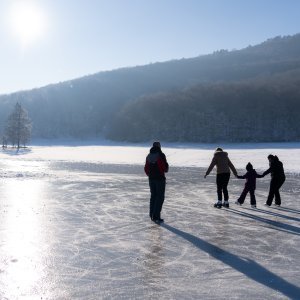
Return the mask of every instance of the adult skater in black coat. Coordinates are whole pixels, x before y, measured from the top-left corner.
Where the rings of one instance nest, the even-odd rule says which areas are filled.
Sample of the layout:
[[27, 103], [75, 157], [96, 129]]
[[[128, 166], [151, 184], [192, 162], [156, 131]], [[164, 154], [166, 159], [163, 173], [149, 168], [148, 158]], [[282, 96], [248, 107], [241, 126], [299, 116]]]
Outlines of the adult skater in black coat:
[[280, 207], [281, 203], [281, 198], [279, 190], [285, 181], [286, 177], [285, 176], [283, 165], [281, 161], [279, 161], [278, 157], [270, 154], [268, 157], [270, 168], [263, 173], [263, 177], [264, 176], [270, 173], [271, 173], [271, 179], [269, 193], [268, 198], [265, 204], [265, 205], [270, 206], [272, 205], [273, 199], [275, 195], [275, 205]]

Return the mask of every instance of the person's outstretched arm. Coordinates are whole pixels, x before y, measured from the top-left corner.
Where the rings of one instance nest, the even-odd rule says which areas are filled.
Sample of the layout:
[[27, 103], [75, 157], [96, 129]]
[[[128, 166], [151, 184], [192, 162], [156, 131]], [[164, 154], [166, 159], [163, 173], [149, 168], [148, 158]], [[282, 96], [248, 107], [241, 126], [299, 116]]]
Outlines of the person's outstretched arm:
[[212, 170], [216, 164], [216, 160], [214, 156], [213, 158], [210, 165], [207, 170], [205, 175], [204, 178], [207, 178], [205, 177], [209, 175], [209, 174]]
[[245, 174], [241, 176], [237, 175], [235, 176], [239, 179], [246, 179], [246, 174]]
[[262, 178], [266, 175], [261, 174], [256, 174], [256, 178]]
[[238, 177], [237, 172], [234, 166], [228, 157], [228, 162], [229, 166], [233, 173], [237, 178], [237, 175]]
[[266, 176], [267, 174], [271, 173], [272, 169], [272, 166], [270, 166], [270, 168], [264, 172], [263, 171], [262, 177]]

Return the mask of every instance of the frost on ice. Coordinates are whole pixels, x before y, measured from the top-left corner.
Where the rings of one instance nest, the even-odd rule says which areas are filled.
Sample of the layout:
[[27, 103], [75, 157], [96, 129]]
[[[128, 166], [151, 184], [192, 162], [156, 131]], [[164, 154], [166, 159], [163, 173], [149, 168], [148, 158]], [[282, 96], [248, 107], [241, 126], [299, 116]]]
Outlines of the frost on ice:
[[233, 149], [229, 151], [231, 159], [242, 173], [247, 162], [251, 160], [256, 169], [264, 170], [267, 166], [266, 156], [272, 151], [278, 155], [288, 169], [287, 179], [282, 189], [283, 207], [263, 207], [268, 191], [269, 178], [257, 179], [257, 209], [251, 209], [248, 197], [241, 208], [233, 204], [243, 188], [243, 180], [231, 179], [229, 186], [230, 208], [218, 210], [212, 207], [216, 197], [214, 176], [203, 179], [204, 172], [211, 159], [212, 150], [191, 149], [176, 147], [164, 149], [170, 164], [165, 202], [162, 213], [166, 223], [160, 226], [150, 221], [148, 216], [149, 194], [148, 182], [142, 168], [148, 147], [125, 147], [108, 145], [88, 147], [34, 147], [29, 151], [17, 155], [1, 152], [0, 157], [1, 178], [0, 185], [0, 299], [9, 299], [212, 299], [298, 299], [300, 294], [300, 249], [299, 165], [293, 163], [299, 148], [277, 149]]

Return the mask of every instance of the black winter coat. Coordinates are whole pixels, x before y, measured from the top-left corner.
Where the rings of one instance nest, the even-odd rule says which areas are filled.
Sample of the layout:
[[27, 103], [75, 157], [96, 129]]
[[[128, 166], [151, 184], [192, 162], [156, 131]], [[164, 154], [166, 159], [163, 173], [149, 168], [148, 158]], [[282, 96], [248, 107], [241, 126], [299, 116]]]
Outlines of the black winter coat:
[[237, 176], [237, 178], [242, 179], [246, 179], [245, 187], [246, 187], [250, 190], [255, 190], [256, 188], [256, 178], [261, 178], [264, 176], [257, 174], [257, 173], [255, 169], [252, 169], [242, 176]]
[[145, 167], [144, 168], [145, 172], [149, 178], [150, 179], [157, 179], [159, 180], [166, 179], [165, 174], [167, 171], [168, 173], [169, 166], [165, 155], [161, 150], [160, 148], [156, 147], [152, 147], [146, 159]]
[[283, 165], [281, 161], [280, 162], [278, 158], [276, 159], [274, 159], [270, 164], [270, 168], [263, 173], [263, 177], [264, 176], [268, 174], [271, 173], [272, 180], [273, 179], [284, 179], [285, 177], [285, 175]]

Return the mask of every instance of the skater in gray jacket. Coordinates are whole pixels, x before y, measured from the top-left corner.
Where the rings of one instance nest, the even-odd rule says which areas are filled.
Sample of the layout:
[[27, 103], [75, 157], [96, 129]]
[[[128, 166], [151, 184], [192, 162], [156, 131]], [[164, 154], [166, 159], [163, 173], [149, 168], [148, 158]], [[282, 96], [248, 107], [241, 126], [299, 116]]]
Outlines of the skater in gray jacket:
[[[222, 148], [217, 148], [215, 152], [212, 160], [210, 165], [207, 170], [205, 175], [204, 177], [205, 179], [216, 165], [217, 171], [216, 182], [217, 186], [217, 190], [218, 200], [214, 205], [215, 207], [220, 208], [223, 206], [227, 208], [229, 208], [229, 197], [227, 187], [230, 177], [230, 170], [232, 171], [235, 176], [237, 176], [237, 172], [234, 166], [230, 160], [227, 152], [224, 152]], [[224, 201], [222, 205], [222, 202], [222, 196], [224, 196]]]

